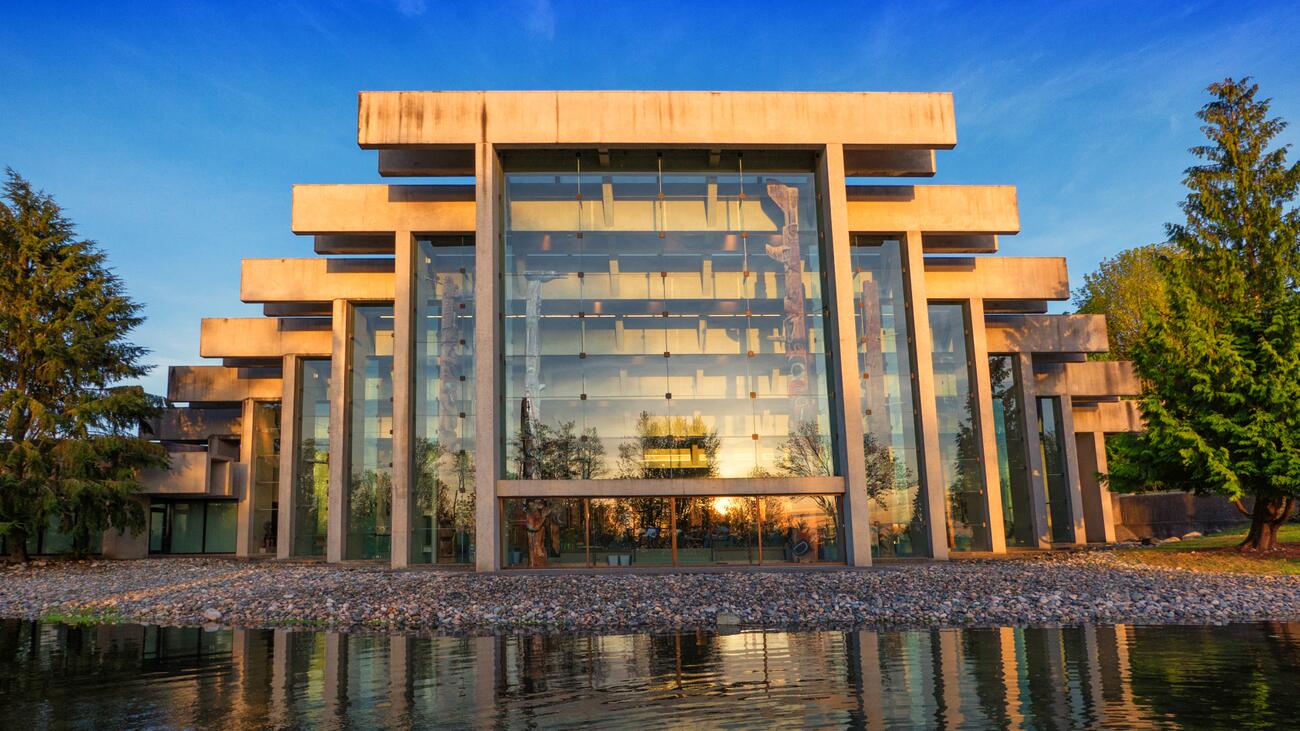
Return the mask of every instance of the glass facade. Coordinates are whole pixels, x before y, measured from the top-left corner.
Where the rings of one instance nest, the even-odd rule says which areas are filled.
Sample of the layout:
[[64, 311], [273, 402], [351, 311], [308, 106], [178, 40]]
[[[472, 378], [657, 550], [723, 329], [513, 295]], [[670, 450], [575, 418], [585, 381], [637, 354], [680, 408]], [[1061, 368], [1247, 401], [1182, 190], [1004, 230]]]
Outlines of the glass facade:
[[294, 509], [295, 518], [293, 556], [325, 556], [328, 509], [329, 461], [329, 427], [330, 411], [329, 388], [332, 362], [328, 359], [303, 359], [299, 363], [297, 405], [298, 439], [296, 458]]
[[991, 549], [986, 511], [987, 506], [982, 467], [978, 412], [974, 388], [974, 364], [969, 357], [969, 317], [965, 303], [932, 302], [927, 306], [933, 344], [932, 354], [939, 437], [940, 473], [938, 483], [945, 491], [946, 531], [949, 548], [954, 551], [986, 551]]
[[574, 498], [514, 498], [502, 500], [505, 551], [504, 562], [507, 568], [729, 565], [844, 562], [840, 499], [834, 495], [756, 496]]
[[153, 499], [150, 504], [148, 522], [148, 549], [151, 554], [171, 554], [234, 553], [236, 549], [237, 519], [237, 502], [233, 500], [167, 500]]
[[903, 246], [897, 237], [854, 237], [851, 253], [858, 368], [861, 381], [861, 404], [873, 557], [928, 556], [928, 530], [921, 498], [919, 444], [915, 400], [916, 378], [912, 361], [913, 331], [909, 314]]
[[998, 459], [1005, 539], [1008, 546], [1035, 547], [1037, 543], [1033, 524], [1032, 487], [1027, 459], [1028, 451], [1023, 412], [1023, 399], [1015, 355], [990, 355], [989, 362], [992, 408]]
[[415, 316], [415, 342], [413, 374], [415, 515], [412, 563], [469, 564], [474, 560], [475, 494], [474, 477], [474, 253], [473, 239], [419, 240], [416, 253]]
[[823, 320], [823, 280], [812, 156], [725, 152], [711, 164], [707, 151], [669, 153], [609, 151], [502, 154], [505, 168], [504, 313], [504, 476], [512, 479], [675, 478], [830, 475], [836, 473], [831, 457]]
[[253, 407], [253, 441], [251, 473], [252, 492], [253, 553], [276, 554], [280, 457], [280, 428], [281, 410], [279, 402], [254, 402]]
[[391, 530], [393, 404], [392, 374], [393, 356], [393, 309], [391, 305], [359, 305], [352, 308], [349, 344], [350, 414], [349, 474], [346, 489], [347, 531], [344, 554], [346, 559], [385, 559], [390, 557]]
[[1075, 539], [1068, 484], [1065, 436], [1062, 424], [1060, 397], [1038, 397], [1037, 403], [1039, 436], [1051, 536], [1053, 542], [1072, 543]]

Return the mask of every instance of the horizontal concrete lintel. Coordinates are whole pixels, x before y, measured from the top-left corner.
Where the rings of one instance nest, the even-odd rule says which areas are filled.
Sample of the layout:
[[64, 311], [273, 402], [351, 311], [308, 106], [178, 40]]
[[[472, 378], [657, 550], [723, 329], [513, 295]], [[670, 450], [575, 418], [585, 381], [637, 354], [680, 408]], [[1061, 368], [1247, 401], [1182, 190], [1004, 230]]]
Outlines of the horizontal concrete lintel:
[[1068, 396], [1083, 398], [1096, 398], [1139, 395], [1141, 388], [1133, 363], [1127, 361], [1087, 361], [1048, 365], [1044, 370], [1035, 373], [1036, 387], [1038, 394]]
[[384, 177], [445, 177], [460, 176], [473, 177], [475, 173], [474, 146], [467, 144], [463, 146], [453, 146], [429, 148], [387, 149], [379, 149], [378, 162], [379, 174]]
[[190, 441], [207, 440], [211, 435], [228, 434], [237, 434], [241, 432], [242, 410], [238, 408], [171, 408], [163, 408], [160, 413], [148, 421], [146, 432], [154, 438], [161, 440]]
[[222, 404], [239, 402], [245, 399], [279, 399], [283, 395], [279, 369], [265, 368], [227, 368], [220, 366], [171, 366], [168, 370], [168, 401], [182, 403], [203, 403]]
[[1004, 235], [1017, 234], [1020, 228], [1016, 190], [1013, 186], [915, 185], [849, 185], [846, 189], [849, 229], [853, 233], [902, 233], [908, 231], [919, 231], [923, 234]]
[[989, 254], [996, 253], [998, 249], [997, 235], [988, 234], [922, 234], [922, 250], [926, 253], [961, 254]]
[[843, 494], [845, 480], [841, 477], [811, 477], [807, 478], [715, 478], [644, 480], [636, 479], [556, 480], [497, 480], [496, 488], [497, 497], [622, 497], [645, 496], [727, 496], [750, 495], [825, 494]]
[[285, 355], [330, 355], [332, 346], [331, 318], [302, 317], [295, 318], [203, 318], [201, 325], [200, 353], [201, 357], [236, 359], [272, 359], [271, 363]]
[[935, 152], [931, 149], [868, 148], [846, 147], [844, 154], [845, 175], [849, 177], [931, 177], [936, 174]]
[[832, 144], [948, 149], [957, 143], [951, 93], [628, 91], [409, 91], [359, 93], [358, 142], [362, 148], [398, 148], [482, 143], [555, 145], [602, 143], [611, 147], [629, 144], [714, 145], [723, 140], [731, 144]]
[[957, 299], [1036, 300], [1062, 301], [1070, 298], [1065, 259], [1060, 257], [925, 257], [926, 297], [931, 300]]
[[341, 234], [319, 235], [314, 236], [314, 250], [317, 254], [330, 255], [394, 254], [394, 235], [385, 233], [383, 234]]
[[330, 317], [332, 313], [332, 306], [330, 301], [322, 301], [320, 302], [275, 302], [263, 304], [263, 314], [267, 317]]
[[390, 258], [324, 259], [243, 259], [241, 267], [241, 301], [256, 302], [321, 303], [337, 299], [381, 301], [393, 299], [395, 289], [394, 260]]
[[424, 233], [474, 232], [475, 226], [474, 189], [473, 185], [410, 185], [358, 184], [354, 185], [294, 185], [292, 197], [292, 231], [302, 235], [331, 235], [354, 234], [379, 235], [405, 231]]
[[1075, 403], [1073, 407], [1074, 428], [1077, 433], [1100, 432], [1107, 434], [1137, 432], [1146, 429], [1137, 400], [1121, 400], [1088, 404]]
[[1049, 306], [1047, 300], [1010, 300], [984, 299], [984, 309], [986, 314], [1048, 314]]
[[988, 353], [1100, 353], [1109, 350], [1105, 317], [1101, 315], [1075, 314], [1045, 315], [1020, 315], [995, 314], [984, 317], [988, 341]]

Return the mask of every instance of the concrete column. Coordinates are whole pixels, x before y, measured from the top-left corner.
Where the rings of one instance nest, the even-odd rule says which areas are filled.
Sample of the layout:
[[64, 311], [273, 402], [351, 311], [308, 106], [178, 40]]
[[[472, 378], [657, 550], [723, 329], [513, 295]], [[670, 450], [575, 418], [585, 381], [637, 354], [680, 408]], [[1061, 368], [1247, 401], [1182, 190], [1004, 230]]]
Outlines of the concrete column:
[[995, 423], [992, 405], [992, 395], [983, 299], [971, 299], [968, 304], [971, 332], [971, 357], [973, 361], [975, 377], [974, 389], [977, 408], [978, 428], [981, 440], [981, 458], [986, 498], [985, 506], [991, 549], [995, 553], [1005, 553], [1006, 547], [1000, 476], [1000, 466], [998, 462]]
[[282, 384], [279, 469], [277, 533], [277, 559], [286, 559], [291, 556], [295, 529], [295, 495], [297, 456], [299, 438], [298, 429], [299, 425], [298, 412], [299, 366], [297, 355], [284, 355], [282, 362]]
[[1046, 497], [1047, 493], [1038, 424], [1036, 379], [1033, 372], [1032, 355], [1028, 353], [1015, 353], [1018, 385], [1020, 392], [1030, 483], [1030, 496], [1033, 531], [1037, 548], [1051, 548], [1051, 535]]
[[240, 445], [240, 462], [243, 468], [237, 471], [234, 487], [237, 500], [236, 556], [247, 557], [255, 552], [257, 539], [253, 512], [254, 508], [253, 488], [254, 470], [254, 412], [254, 400], [245, 398], [242, 402], [241, 434]]
[[393, 414], [392, 519], [390, 560], [392, 568], [405, 568], [411, 563], [414, 524], [413, 475], [413, 385], [414, 331], [413, 320], [415, 316], [414, 271], [415, 240], [410, 231], [397, 231], [395, 236], [394, 347], [393, 370]]
[[1062, 420], [1061, 428], [1066, 461], [1065, 468], [1073, 527], [1074, 543], [1079, 546], [1087, 543], [1084, 516], [1085, 517], [1080, 478], [1078, 455], [1075, 439], [1072, 398], [1067, 394], [1060, 397]]
[[476, 569], [480, 571], [497, 571], [500, 565], [500, 552], [496, 484], [502, 461], [500, 431], [497, 415], [501, 373], [500, 323], [501, 259], [500, 213], [502, 172], [495, 148], [491, 143], [476, 143], [475, 148], [476, 228], [475, 293], [475, 419]]
[[329, 475], [326, 555], [329, 562], [343, 561], [347, 529], [346, 502], [346, 483], [350, 469], [348, 414], [350, 384], [349, 367], [350, 307], [346, 300], [334, 300], [332, 308], [332, 344], [331, 377], [329, 387], [330, 408], [329, 425]]
[[908, 308], [913, 334], [913, 355], [916, 405], [920, 419], [920, 436], [922, 497], [925, 501], [932, 558], [945, 560], [949, 557], [945, 504], [947, 497], [945, 487], [942, 483], [937, 408], [934, 386], [934, 376], [932, 356], [933, 344], [928, 317], [928, 304], [926, 291], [921, 231], [907, 231], [904, 236], [905, 260], [904, 264], [908, 286]]
[[1075, 438], [1079, 464], [1079, 475], [1082, 487], [1082, 496], [1086, 529], [1087, 542], [1113, 543], [1116, 539], [1111, 494], [1097, 474], [1105, 475], [1108, 471], [1104, 432], [1076, 433]]
[[866, 479], [860, 375], [858, 371], [852, 270], [842, 144], [829, 144], [824, 150], [818, 168], [818, 188], [821, 198], [821, 236], [829, 290], [823, 299], [831, 309], [826, 338], [832, 369], [829, 382], [834, 394], [833, 428], [841, 437], [837, 446], [840, 468], [845, 479], [843, 516], [850, 566], [871, 566], [871, 545], [868, 492]]

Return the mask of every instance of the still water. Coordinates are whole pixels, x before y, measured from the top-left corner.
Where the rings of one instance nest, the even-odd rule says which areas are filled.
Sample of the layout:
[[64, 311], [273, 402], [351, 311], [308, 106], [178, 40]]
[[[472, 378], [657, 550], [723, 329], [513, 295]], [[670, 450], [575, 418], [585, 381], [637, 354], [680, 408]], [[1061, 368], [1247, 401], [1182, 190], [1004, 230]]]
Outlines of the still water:
[[223, 728], [430, 726], [455, 728], [672, 727], [1163, 728], [1276, 728], [1300, 725], [1300, 622], [1178, 627], [1132, 626], [884, 632], [762, 632], [587, 636], [412, 637], [297, 631], [222, 631], [130, 625], [77, 627], [0, 619], [0, 726], [26, 729], [176, 727]]

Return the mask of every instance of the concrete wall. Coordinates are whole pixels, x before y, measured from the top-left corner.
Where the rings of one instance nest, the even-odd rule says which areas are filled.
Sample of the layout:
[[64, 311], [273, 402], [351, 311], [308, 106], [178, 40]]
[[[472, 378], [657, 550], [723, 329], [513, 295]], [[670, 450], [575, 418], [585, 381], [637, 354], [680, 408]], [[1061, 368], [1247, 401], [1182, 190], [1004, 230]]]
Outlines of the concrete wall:
[[1195, 530], [1204, 533], [1239, 528], [1250, 523], [1227, 499], [1215, 496], [1199, 496], [1183, 492], [1112, 495], [1116, 527], [1116, 539], [1121, 541], [1155, 537], [1162, 538], [1182, 535]]

